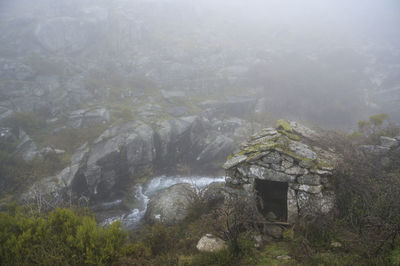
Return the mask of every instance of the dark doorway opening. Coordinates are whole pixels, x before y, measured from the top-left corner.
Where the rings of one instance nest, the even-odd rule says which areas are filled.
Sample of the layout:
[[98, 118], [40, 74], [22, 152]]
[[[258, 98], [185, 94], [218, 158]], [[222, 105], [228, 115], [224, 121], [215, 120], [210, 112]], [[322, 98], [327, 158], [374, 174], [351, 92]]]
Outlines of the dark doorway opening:
[[263, 216], [269, 219], [281, 221], [287, 221], [287, 199], [288, 183], [284, 182], [278, 182], [265, 180], [255, 179], [255, 189], [257, 197], [258, 198], [257, 203], [259, 211], [263, 214]]

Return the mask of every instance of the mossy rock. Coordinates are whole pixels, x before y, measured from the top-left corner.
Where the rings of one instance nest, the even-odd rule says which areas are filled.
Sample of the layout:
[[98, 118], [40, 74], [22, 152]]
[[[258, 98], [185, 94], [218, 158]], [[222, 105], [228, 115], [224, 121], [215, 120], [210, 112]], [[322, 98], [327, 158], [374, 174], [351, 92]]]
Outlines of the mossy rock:
[[275, 126], [276, 130], [277, 130], [281, 132], [287, 132], [291, 133], [293, 132], [292, 128], [289, 123], [288, 121], [287, 123], [287, 121], [283, 119], [279, 119], [279, 121], [278, 119]]

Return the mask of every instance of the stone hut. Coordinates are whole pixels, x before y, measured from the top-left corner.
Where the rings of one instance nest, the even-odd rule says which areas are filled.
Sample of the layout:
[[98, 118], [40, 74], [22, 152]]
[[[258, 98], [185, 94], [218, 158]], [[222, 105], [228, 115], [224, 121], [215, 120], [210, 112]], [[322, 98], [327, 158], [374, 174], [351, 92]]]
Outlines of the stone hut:
[[334, 206], [334, 194], [330, 186], [330, 181], [336, 163], [339, 158], [333, 149], [321, 146], [322, 138], [317, 132], [295, 122], [288, 122], [284, 120], [278, 120], [275, 128], [267, 128], [252, 136], [248, 142], [243, 144], [239, 152], [231, 156], [223, 166], [226, 171], [228, 185], [243, 190], [256, 198], [259, 211], [268, 219], [292, 223], [300, 216], [312, 216], [328, 213]]

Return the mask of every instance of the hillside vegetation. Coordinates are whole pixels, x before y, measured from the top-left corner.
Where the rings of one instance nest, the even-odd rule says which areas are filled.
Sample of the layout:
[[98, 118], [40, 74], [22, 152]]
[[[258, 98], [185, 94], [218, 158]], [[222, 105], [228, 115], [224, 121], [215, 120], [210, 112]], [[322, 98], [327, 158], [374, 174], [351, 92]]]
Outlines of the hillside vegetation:
[[[252, 210], [241, 204], [237, 203], [227, 211], [227, 207], [218, 205], [212, 206], [207, 205], [200, 195], [191, 202], [189, 218], [179, 225], [167, 226], [157, 223], [145, 226], [138, 230], [127, 230], [122, 228], [119, 222], [104, 226], [98, 225], [94, 215], [82, 208], [57, 209], [47, 212], [38, 212], [33, 205], [22, 207], [13, 205], [3, 206], [0, 216], [0, 263], [7, 265], [29, 265], [33, 264], [56, 265], [253, 265], [396, 265], [400, 263], [400, 152], [398, 148], [384, 154], [362, 153], [359, 147], [366, 144], [377, 144], [380, 136], [397, 136], [400, 129], [388, 121], [385, 115], [371, 116], [368, 121], [360, 122], [360, 131], [347, 137], [334, 133], [327, 134], [324, 140], [342, 154], [343, 159], [335, 173], [336, 209], [328, 215], [312, 218], [305, 217], [287, 228], [280, 240], [272, 239], [260, 245], [255, 240], [253, 223], [243, 219], [243, 214]], [[212, 233], [228, 241], [228, 249], [213, 253], [197, 251], [195, 247], [198, 240], [206, 233]]]

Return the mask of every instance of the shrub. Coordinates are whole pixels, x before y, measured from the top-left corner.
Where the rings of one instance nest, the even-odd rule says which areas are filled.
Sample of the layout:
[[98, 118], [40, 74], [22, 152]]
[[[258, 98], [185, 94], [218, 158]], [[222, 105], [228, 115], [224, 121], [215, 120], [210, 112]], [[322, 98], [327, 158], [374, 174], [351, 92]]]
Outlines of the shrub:
[[358, 131], [354, 131], [353, 133], [349, 135], [350, 139], [354, 140], [358, 140], [360, 142], [367, 144], [372, 144], [378, 142], [380, 136], [386, 136], [393, 137], [400, 133], [400, 128], [392, 122], [391, 123], [387, 114], [377, 114], [369, 117], [368, 121], [364, 120], [358, 121]]
[[196, 266], [196, 265], [200, 266], [213, 265], [218, 265], [225, 266], [234, 265], [234, 258], [229, 250], [220, 250], [222, 251], [214, 252], [202, 252], [193, 257], [193, 259], [191, 265]]
[[20, 113], [15, 113], [10, 117], [6, 120], [5, 124], [6, 126], [17, 130], [21, 129], [25, 130], [28, 134], [31, 134], [45, 127], [46, 125], [45, 117], [42, 116], [36, 113], [28, 112], [18, 112]]
[[171, 251], [175, 250], [178, 243], [179, 243], [180, 233], [177, 227], [172, 227], [166, 226], [160, 223], [157, 223], [152, 226], [144, 229], [145, 233], [143, 241], [145, 245], [149, 247], [151, 251], [153, 256], [157, 256], [162, 254], [166, 254]]
[[[388, 257], [390, 253], [398, 248], [398, 237], [400, 234], [400, 166], [399, 162], [400, 154], [400, 150], [393, 150], [385, 154], [385, 161], [380, 155], [366, 154], [359, 152], [356, 146], [343, 140], [346, 145], [342, 145], [344, 158], [334, 174], [335, 190], [336, 194], [337, 218], [345, 224], [350, 230], [358, 235], [357, 244], [364, 257], [371, 259]], [[393, 125], [389, 124], [382, 127], [382, 122], [388, 116], [380, 115], [369, 119], [374, 128], [373, 129], [375, 135], [366, 135], [362, 141], [373, 144], [378, 144], [378, 136], [386, 132], [395, 132]], [[374, 131], [379, 127], [379, 131]]]
[[118, 222], [112, 224], [106, 227], [98, 227], [94, 218], [90, 216], [80, 216], [70, 209], [57, 209], [45, 216], [34, 217], [25, 215], [21, 208], [9, 208], [8, 212], [0, 212], [0, 243], [1, 247], [0, 254], [0, 263], [8, 265], [28, 265], [32, 264], [51, 265], [108, 265], [114, 261], [120, 256], [126, 240], [126, 233], [121, 228]]

